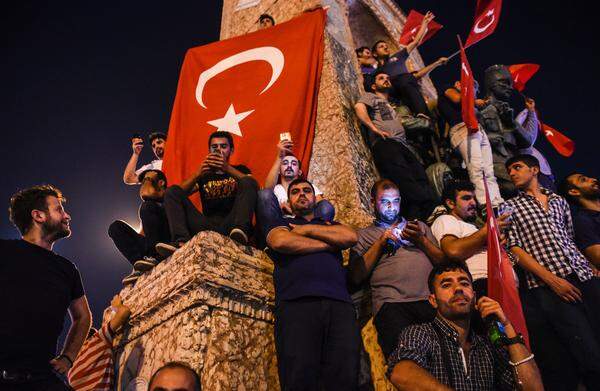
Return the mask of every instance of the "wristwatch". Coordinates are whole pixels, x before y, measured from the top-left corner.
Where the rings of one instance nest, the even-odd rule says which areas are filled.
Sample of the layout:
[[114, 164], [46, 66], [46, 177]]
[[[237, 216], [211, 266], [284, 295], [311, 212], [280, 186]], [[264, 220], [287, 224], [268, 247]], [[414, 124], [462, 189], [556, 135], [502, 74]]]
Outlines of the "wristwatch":
[[522, 334], [518, 333], [515, 337], [511, 338], [506, 337], [502, 337], [502, 343], [504, 346], [508, 346], [519, 343], [524, 344], [525, 344]]

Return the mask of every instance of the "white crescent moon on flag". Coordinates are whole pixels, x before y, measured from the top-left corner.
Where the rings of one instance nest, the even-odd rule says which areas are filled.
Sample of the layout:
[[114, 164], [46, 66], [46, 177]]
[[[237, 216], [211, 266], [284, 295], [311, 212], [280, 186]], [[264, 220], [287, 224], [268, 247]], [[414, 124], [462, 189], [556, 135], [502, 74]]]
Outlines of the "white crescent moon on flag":
[[[494, 10], [490, 10], [474, 24], [473, 31], [478, 34], [479, 34], [483, 32], [489, 27], [493, 24], [495, 19]], [[491, 15], [491, 21], [484, 26], [482, 27], [478, 26], [485, 17], [490, 17]]]
[[284, 65], [284, 55], [280, 50], [274, 47], [260, 47], [241, 52], [226, 58], [220, 61], [210, 68], [201, 73], [199, 77], [196, 89], [196, 99], [201, 106], [206, 108], [202, 96], [204, 88], [207, 82], [218, 74], [223, 72], [237, 65], [252, 61], [264, 61], [270, 64], [272, 69], [271, 79], [267, 85], [259, 94], [260, 95], [269, 89], [276, 81], [282, 72]]

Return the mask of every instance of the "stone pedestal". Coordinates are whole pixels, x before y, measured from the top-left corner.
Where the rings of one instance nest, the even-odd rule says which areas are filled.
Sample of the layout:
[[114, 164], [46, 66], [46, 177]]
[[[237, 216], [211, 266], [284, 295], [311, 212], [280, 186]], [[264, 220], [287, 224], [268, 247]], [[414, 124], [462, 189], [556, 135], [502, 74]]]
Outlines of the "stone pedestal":
[[174, 255], [140, 278], [136, 284], [123, 290], [120, 295], [132, 310], [130, 325], [116, 340], [117, 390], [126, 390], [131, 383], [147, 381], [155, 370], [168, 361], [182, 361], [191, 365], [201, 376], [202, 388], [208, 390], [275, 390], [279, 388], [273, 335], [273, 308], [274, 290], [272, 280], [272, 262], [263, 252], [239, 244], [214, 232], [201, 232]]

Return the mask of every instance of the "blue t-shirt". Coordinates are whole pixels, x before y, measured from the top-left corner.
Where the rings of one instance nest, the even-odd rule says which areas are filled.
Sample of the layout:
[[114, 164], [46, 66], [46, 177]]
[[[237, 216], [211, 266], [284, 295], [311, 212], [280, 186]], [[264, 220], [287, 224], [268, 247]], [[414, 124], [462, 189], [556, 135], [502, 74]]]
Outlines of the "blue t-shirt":
[[394, 54], [390, 56], [384, 65], [383, 64], [382, 71], [385, 73], [391, 78], [398, 75], [410, 73], [406, 65], [406, 62], [409, 56], [406, 49], [402, 49]]
[[600, 212], [587, 209], [579, 208], [575, 215], [573, 220], [575, 233], [575, 241], [578, 247], [583, 252], [587, 247], [600, 244]]
[[[276, 301], [297, 299], [303, 297], [321, 297], [348, 302], [352, 302], [347, 288], [346, 270], [342, 266], [342, 251], [332, 252], [324, 251], [301, 255], [294, 255], [284, 254], [273, 251], [272, 257], [275, 265], [273, 275], [274, 280]], [[289, 227], [290, 223], [298, 225], [312, 224], [327, 225], [320, 217], [309, 221], [301, 217], [289, 217], [282, 220], [271, 227], [267, 227], [266, 233], [272, 228], [284, 226]], [[339, 224], [335, 222], [331, 224]]]

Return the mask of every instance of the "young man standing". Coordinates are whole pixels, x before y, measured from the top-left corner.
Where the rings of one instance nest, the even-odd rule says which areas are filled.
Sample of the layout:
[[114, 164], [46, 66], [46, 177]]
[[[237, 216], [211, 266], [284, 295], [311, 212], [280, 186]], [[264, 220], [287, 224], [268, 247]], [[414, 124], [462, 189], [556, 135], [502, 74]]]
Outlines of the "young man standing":
[[[473, 223], [477, 217], [477, 203], [475, 197], [475, 186], [469, 182], [453, 182], [446, 186], [442, 195], [442, 200], [449, 213], [439, 216], [432, 225], [431, 230], [439, 243], [441, 249], [448, 258], [456, 261], [465, 262], [473, 278], [473, 286], [479, 297], [487, 296], [487, 242], [488, 228], [486, 223], [480, 230]], [[501, 231], [509, 226], [509, 214], [498, 216], [497, 222]]]
[[391, 181], [383, 179], [376, 182], [371, 189], [371, 195], [376, 217], [374, 224], [358, 231], [358, 244], [351, 249], [350, 256], [349, 278], [357, 286], [369, 277], [373, 304], [374, 322], [378, 335], [378, 341], [386, 357], [392, 352], [401, 330], [411, 324], [433, 320], [434, 311], [427, 301], [428, 293], [425, 281], [433, 263], [441, 262], [445, 257], [437, 246], [429, 228], [422, 222], [408, 221], [400, 215], [400, 198], [398, 187]]
[[578, 247], [592, 264], [598, 269], [600, 268], [600, 184], [598, 179], [589, 177], [578, 173], [574, 173], [566, 177], [562, 182], [560, 186], [561, 192], [567, 199], [572, 201], [578, 206], [573, 219], [575, 234], [575, 240]]
[[389, 96], [391, 84], [389, 75], [378, 71], [371, 86], [371, 91], [364, 93], [355, 105], [355, 111], [359, 119], [369, 130], [369, 143], [377, 169], [383, 178], [387, 178], [393, 181], [398, 187], [403, 200], [403, 209], [406, 216], [410, 219], [426, 219], [437, 205], [436, 197], [429, 183], [425, 170], [407, 146], [406, 134], [399, 117], [389, 102]]
[[341, 250], [349, 248], [356, 243], [356, 233], [353, 229], [335, 222], [328, 223], [315, 215], [315, 197], [313, 185], [304, 179], [297, 179], [289, 184], [288, 193], [290, 205], [295, 217], [270, 221], [263, 229], [267, 234], [266, 242], [273, 253], [276, 312], [275, 335], [281, 390], [309, 390], [326, 389], [355, 390], [357, 386], [360, 342], [360, 336], [355, 312], [346, 284], [346, 274], [342, 264]]
[[[258, 186], [256, 180], [250, 175], [250, 171], [246, 166], [240, 165], [232, 166], [229, 162], [231, 156], [234, 152], [234, 145], [232, 135], [227, 132], [218, 131], [211, 134], [208, 141], [209, 154], [196, 171], [179, 185], [170, 186], [165, 193], [165, 206], [173, 244], [159, 243], [156, 248], [165, 255], [169, 255], [198, 232], [208, 230], [214, 231], [228, 236], [242, 244], [247, 244], [251, 228], [251, 224], [256, 202]], [[199, 190], [202, 207], [202, 213], [195, 208], [188, 196]]]
[[[27, 391], [48, 390], [70, 390], [55, 374], [66, 375], [87, 336], [91, 322], [91, 315], [79, 273], [74, 264], [51, 251], [55, 242], [71, 235], [70, 217], [63, 207], [64, 198], [59, 190], [47, 184], [19, 191], [10, 198], [9, 218], [23, 236], [20, 240], [0, 240], [0, 252], [2, 256], [0, 263], [0, 297], [4, 298], [0, 320], [0, 389], [15, 389]], [[71, 318], [71, 325], [61, 352], [56, 356], [57, 344], [67, 311]]]
[[570, 209], [564, 198], [540, 186], [537, 177], [540, 170], [538, 159], [530, 155], [518, 155], [506, 161], [506, 168], [512, 182], [520, 192], [506, 203], [512, 207], [511, 224], [508, 234], [508, 247], [517, 258], [519, 266], [525, 271], [526, 285], [522, 292], [522, 303], [531, 341], [532, 350], [536, 354], [546, 390], [574, 390], [581, 380], [588, 389], [600, 389], [600, 313], [597, 308], [600, 301], [600, 281], [594, 277], [590, 264], [577, 248], [574, 241]]
[[[460, 391], [475, 390], [479, 391], [506, 390], [543, 390], [541, 379], [534, 360], [524, 343], [522, 338], [515, 330], [497, 302], [485, 296], [477, 300], [472, 287], [472, 278], [464, 263], [449, 262], [434, 267], [429, 275], [428, 282], [430, 292], [429, 301], [436, 310], [436, 317], [432, 322], [410, 326], [401, 333], [397, 346], [389, 361], [390, 380], [400, 390], [417, 390]], [[501, 323], [505, 334], [499, 341], [502, 347], [492, 345], [489, 339], [474, 332], [470, 323], [474, 308], [480, 313], [482, 318], [493, 316]]]

